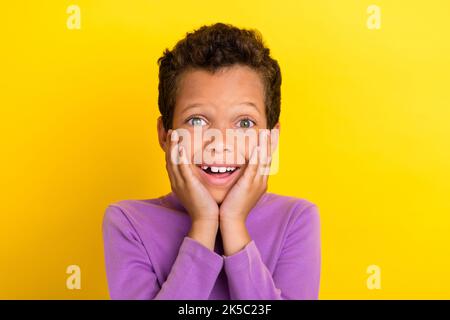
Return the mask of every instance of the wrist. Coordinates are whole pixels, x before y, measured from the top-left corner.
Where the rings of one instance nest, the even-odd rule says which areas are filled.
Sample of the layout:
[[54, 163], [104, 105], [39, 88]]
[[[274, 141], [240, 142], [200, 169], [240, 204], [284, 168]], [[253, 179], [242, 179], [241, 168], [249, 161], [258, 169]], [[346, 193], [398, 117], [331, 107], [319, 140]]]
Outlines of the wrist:
[[219, 226], [219, 219], [217, 218], [195, 218], [191, 219], [191, 227], [206, 228], [210, 229], [211, 228], [218, 228]]
[[187, 236], [195, 240], [211, 250], [214, 251], [216, 236], [218, 231], [219, 225], [218, 221], [215, 221], [211, 219], [206, 220], [193, 220], [189, 232]]
[[223, 217], [221, 216], [219, 220], [219, 227], [222, 229], [233, 229], [246, 227], [245, 224], [245, 219], [236, 217]]
[[251, 240], [251, 238], [247, 228], [244, 222], [235, 220], [231, 221], [228, 220], [224, 222], [222, 220], [219, 225], [221, 236], [222, 236], [224, 252], [225, 256], [229, 256], [234, 254], [238, 252], [244, 248]]

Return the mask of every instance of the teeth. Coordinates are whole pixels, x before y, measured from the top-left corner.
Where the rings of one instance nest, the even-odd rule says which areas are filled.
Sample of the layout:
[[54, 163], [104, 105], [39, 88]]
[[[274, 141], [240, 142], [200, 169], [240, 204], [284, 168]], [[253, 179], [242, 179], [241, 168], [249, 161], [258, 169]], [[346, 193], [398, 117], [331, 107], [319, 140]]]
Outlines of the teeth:
[[206, 166], [201, 166], [202, 169], [206, 171], [209, 167], [211, 171], [215, 173], [219, 173], [232, 172], [236, 170], [238, 168], [236, 167], [220, 167], [210, 166], [212, 167]]

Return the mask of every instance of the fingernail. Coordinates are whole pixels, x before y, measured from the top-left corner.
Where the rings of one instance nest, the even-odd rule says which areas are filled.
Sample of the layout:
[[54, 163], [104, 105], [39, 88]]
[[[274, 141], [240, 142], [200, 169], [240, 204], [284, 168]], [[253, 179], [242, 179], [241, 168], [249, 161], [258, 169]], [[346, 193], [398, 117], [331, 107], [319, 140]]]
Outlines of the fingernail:
[[171, 136], [171, 140], [174, 141], [178, 140], [178, 134], [176, 130], [172, 132]]

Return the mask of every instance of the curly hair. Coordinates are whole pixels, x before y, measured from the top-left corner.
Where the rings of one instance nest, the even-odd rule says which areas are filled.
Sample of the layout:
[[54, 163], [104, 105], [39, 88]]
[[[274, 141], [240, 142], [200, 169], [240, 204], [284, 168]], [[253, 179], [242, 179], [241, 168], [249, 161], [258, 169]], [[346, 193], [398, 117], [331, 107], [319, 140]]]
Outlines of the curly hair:
[[238, 64], [247, 66], [259, 73], [263, 82], [264, 90], [265, 108], [268, 128], [272, 129], [279, 120], [281, 99], [281, 72], [277, 61], [270, 57], [270, 49], [265, 46], [260, 32], [254, 29], [240, 29], [229, 24], [218, 23], [208, 26], [203, 26], [191, 33], [187, 33], [185, 38], [179, 41], [171, 51], [165, 49], [162, 56], [158, 59], [159, 71], [159, 88], [158, 104], [165, 130], [172, 129], [173, 117], [178, 89], [179, 80], [182, 73], [190, 69], [203, 69], [213, 73], [222, 68]]

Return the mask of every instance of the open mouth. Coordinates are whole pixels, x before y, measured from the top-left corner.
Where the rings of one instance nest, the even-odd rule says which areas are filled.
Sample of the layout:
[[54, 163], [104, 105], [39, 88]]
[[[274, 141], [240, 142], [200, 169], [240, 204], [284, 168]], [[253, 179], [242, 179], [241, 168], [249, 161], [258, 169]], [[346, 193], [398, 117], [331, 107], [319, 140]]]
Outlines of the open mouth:
[[231, 182], [240, 169], [240, 166], [228, 165], [230, 166], [224, 165], [217, 165], [213, 166], [205, 165], [196, 165], [200, 170], [205, 178], [210, 184], [217, 185], [223, 185]]
[[201, 166], [201, 169], [207, 173], [210, 174], [233, 173], [234, 171], [239, 169], [239, 167], [228, 167], [220, 166], [222, 167], [210, 166]]

